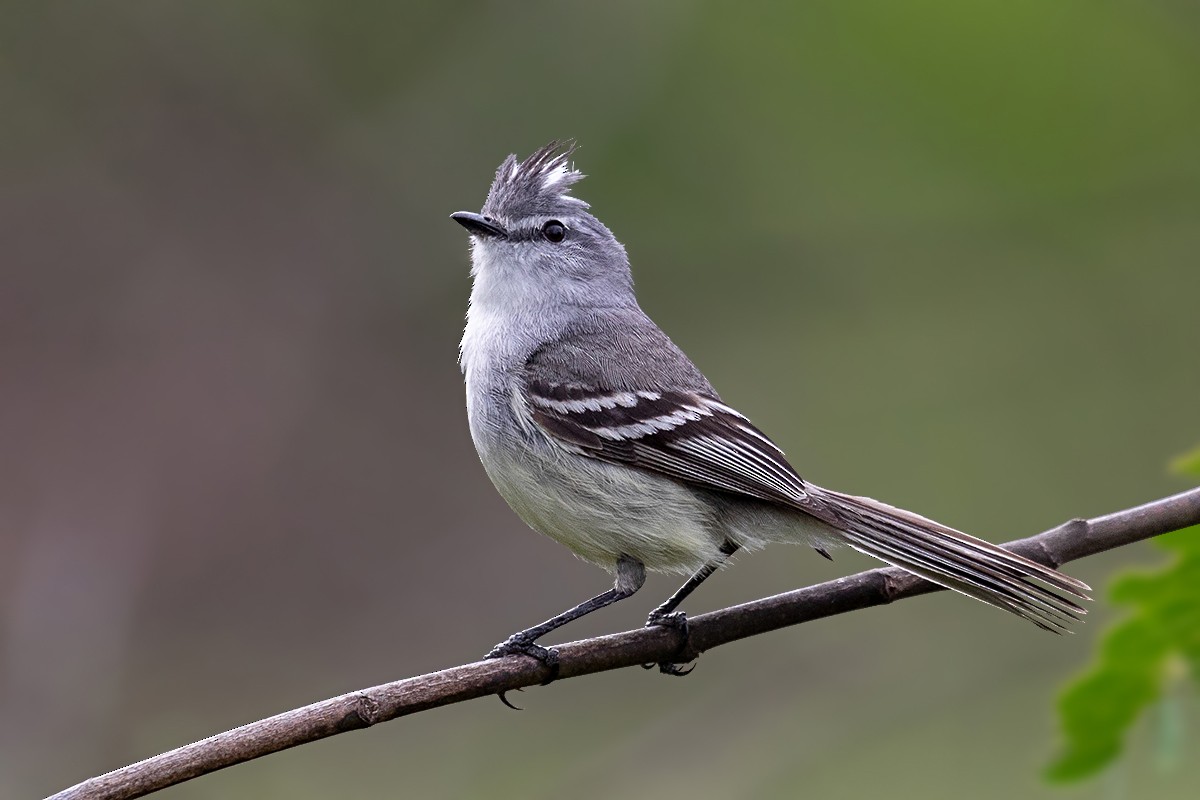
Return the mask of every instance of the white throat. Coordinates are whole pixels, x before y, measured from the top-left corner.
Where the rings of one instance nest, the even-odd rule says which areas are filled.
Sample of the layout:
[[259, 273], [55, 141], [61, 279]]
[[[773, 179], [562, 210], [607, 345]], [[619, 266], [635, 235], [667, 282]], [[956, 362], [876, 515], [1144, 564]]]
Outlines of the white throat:
[[472, 269], [473, 281], [464, 333], [460, 346], [460, 364], [469, 383], [486, 372], [509, 372], [521, 368], [562, 314], [560, 290], [553, 285], [554, 278], [535, 264], [524, 263], [520, 260], [520, 249], [508, 245], [477, 242], [472, 247]]

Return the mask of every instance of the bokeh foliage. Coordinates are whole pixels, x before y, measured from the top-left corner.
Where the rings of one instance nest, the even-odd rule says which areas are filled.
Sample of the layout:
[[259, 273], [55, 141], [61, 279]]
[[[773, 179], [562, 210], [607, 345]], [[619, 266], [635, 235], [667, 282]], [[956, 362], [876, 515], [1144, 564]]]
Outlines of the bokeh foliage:
[[1172, 461], [1171, 466], [1172, 471], [1182, 475], [1191, 475], [1200, 477], [1200, 446], [1199, 446], [1179, 456]]
[[1174, 562], [1160, 570], [1128, 575], [1113, 582], [1109, 597], [1116, 603], [1133, 608], [1133, 613], [1104, 635], [1095, 664], [1063, 693], [1059, 706], [1066, 744], [1046, 772], [1053, 781], [1071, 781], [1091, 776], [1110, 764], [1121, 753], [1124, 739], [1145, 711], [1163, 698], [1173, 682], [1200, 677], [1200, 526], [1160, 537], [1158, 544], [1175, 554]]
[[[1094, 775], [1112, 763], [1120, 754], [1131, 729], [1156, 703], [1166, 704], [1163, 714], [1178, 715], [1178, 684], [1189, 679], [1200, 681], [1200, 525], [1157, 538], [1156, 544], [1174, 555], [1171, 563], [1158, 569], [1124, 575], [1113, 582], [1109, 594], [1111, 601], [1131, 609], [1131, 613], [1102, 637], [1094, 664], [1065, 690], [1058, 705], [1066, 743], [1046, 771], [1047, 778], [1056, 782], [1071, 782]], [[1180, 474], [1200, 476], [1200, 449], [1176, 458], [1171, 467]], [[1160, 743], [1163, 748], [1177, 747], [1174, 725]]]

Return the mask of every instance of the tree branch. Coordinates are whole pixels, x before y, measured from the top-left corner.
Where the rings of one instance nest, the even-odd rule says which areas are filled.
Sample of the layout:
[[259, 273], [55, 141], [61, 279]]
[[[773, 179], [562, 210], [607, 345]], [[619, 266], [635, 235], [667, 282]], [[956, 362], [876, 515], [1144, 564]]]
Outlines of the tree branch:
[[[88, 780], [52, 796], [49, 800], [130, 800], [223, 768], [316, 740], [437, 707], [542, 683], [549, 677], [549, 670], [530, 657], [513, 656], [502, 659], [476, 662], [339, 696], [242, 726]], [[688, 641], [676, 630], [660, 627], [634, 630], [558, 646], [561, 679], [654, 662], [691, 660], [707, 649], [777, 629], [942, 589], [898, 568], [881, 568], [691, 618]], [[1064, 563], [1200, 523], [1200, 487], [1164, 499], [1090, 520], [1075, 519], [1038, 535], [1008, 543], [1004, 547], [1053, 568]]]

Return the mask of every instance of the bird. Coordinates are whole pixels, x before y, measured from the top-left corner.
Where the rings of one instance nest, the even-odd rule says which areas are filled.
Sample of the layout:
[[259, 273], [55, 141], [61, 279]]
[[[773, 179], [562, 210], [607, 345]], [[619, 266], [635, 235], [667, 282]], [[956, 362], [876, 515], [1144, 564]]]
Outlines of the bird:
[[[511, 154], [500, 164], [480, 212], [459, 211], [449, 216], [469, 232], [472, 286], [458, 357], [465, 384], [468, 426], [482, 466], [501, 496], [527, 525], [613, 575], [613, 587], [533, 627], [516, 632], [493, 647], [486, 658], [528, 655], [556, 669], [559, 655], [536, 640], [567, 623], [633, 595], [643, 585], [647, 571], [689, 576], [679, 589], [650, 613], [646, 625], [687, 629], [686, 615], [676, 608], [735, 553], [775, 543], [806, 543], [828, 558], [828, 547], [844, 545], [1008, 612], [1051, 632], [1064, 632], [1087, 611], [1076, 600], [1088, 600], [1089, 586], [1075, 578], [915, 513], [868, 498], [826, 489], [801, 477], [771, 438], [722, 398], [695, 365], [638, 305], [627, 250], [571, 189], [584, 175], [573, 164], [574, 142], [551, 141], [522, 160]], [[667, 674], [685, 674], [676, 665], [659, 664]]]

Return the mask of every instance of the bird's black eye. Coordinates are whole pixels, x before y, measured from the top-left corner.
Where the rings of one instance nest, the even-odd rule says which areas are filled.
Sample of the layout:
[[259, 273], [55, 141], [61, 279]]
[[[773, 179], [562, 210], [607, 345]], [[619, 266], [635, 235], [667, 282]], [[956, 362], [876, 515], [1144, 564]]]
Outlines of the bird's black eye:
[[565, 238], [566, 232], [565, 226], [560, 222], [556, 220], [550, 220], [543, 225], [541, 230], [543, 234], [550, 242], [557, 243], [561, 242]]

